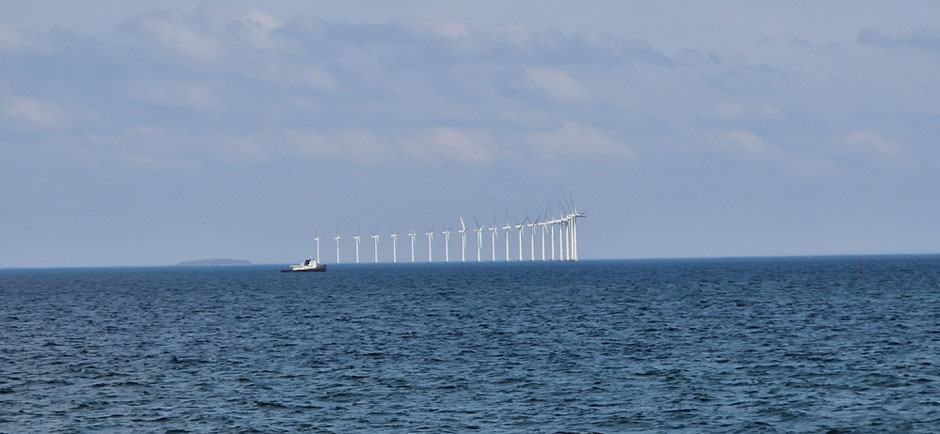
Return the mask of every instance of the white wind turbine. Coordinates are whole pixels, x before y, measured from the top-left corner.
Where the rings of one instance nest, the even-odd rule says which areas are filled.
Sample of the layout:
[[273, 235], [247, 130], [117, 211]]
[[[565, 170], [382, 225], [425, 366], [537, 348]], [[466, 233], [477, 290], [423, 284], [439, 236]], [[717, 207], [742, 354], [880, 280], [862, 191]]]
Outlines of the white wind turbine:
[[449, 240], [451, 232], [450, 227], [447, 227], [449, 228], [441, 233], [444, 235], [445, 243], [445, 262], [449, 262]]
[[338, 234], [333, 238], [336, 242], [336, 263], [339, 264], [340, 262], [340, 251], [339, 242], [341, 238], [339, 234]]
[[360, 249], [360, 236], [357, 231], [357, 235], [352, 237], [355, 241], [355, 262], [358, 264], [360, 261], [359, 251]]
[[562, 245], [561, 254], [561, 258], [564, 262], [570, 259], [569, 254], [569, 246], [570, 241], [568, 227], [568, 220], [566, 216], [562, 216], [560, 220], [561, 220], [561, 229], [563, 230], [563, 234], [561, 235]]
[[510, 246], [509, 233], [512, 228], [507, 218], [507, 225], [501, 228], [505, 231], [505, 259], [507, 262], [510, 261]]
[[567, 235], [567, 218], [565, 214], [567, 210], [560, 200], [556, 200], [561, 211], [559, 221], [560, 226], [559, 235], [559, 243], [560, 245], [559, 258], [562, 262], [568, 260], [567, 251], [567, 244], [568, 240]]
[[586, 214], [578, 211], [573, 201], [573, 197], [569, 190], [569, 197], [571, 201], [571, 205], [573, 212], [571, 216], [572, 220], [572, 227], [571, 231], [572, 233], [573, 261], [579, 261], [578, 237], [577, 222], [577, 218], [582, 217], [586, 217]]
[[397, 242], [398, 234], [394, 233], [390, 235], [390, 236], [393, 241], [393, 263], [397, 263]]
[[556, 221], [554, 220], [550, 220], [552, 221], [546, 222], [550, 225], [551, 241], [551, 260], [554, 261], [556, 260], [555, 251], [556, 253], [555, 246], [555, 227]]
[[546, 227], [547, 225], [545, 221], [540, 224], [541, 228], [541, 260], [544, 261], [546, 260], [545, 247], [545, 235]]
[[528, 225], [530, 229], [530, 261], [535, 261], [535, 242], [534, 244], [535, 236], [535, 227], [537, 226], [538, 222], [541, 217], [539, 217], [533, 222]]
[[433, 262], [432, 249], [432, 242], [434, 234], [433, 230], [433, 226], [432, 229], [425, 233], [428, 238], [428, 263]]
[[495, 250], [495, 244], [498, 233], [499, 228], [495, 226], [487, 229], [491, 231], [491, 247], [492, 253], [491, 260], [495, 262], [496, 261]]
[[466, 261], [465, 255], [466, 245], [466, 235], [467, 229], [465, 225], [462, 217], [460, 217], [461, 229], [458, 231], [461, 237], [461, 263]]
[[374, 263], [377, 263], [378, 257], [378, 247], [380, 235], [376, 234], [371, 235], [371, 237], [374, 241]]
[[411, 263], [415, 263], [415, 240], [416, 234], [414, 230], [414, 228], [410, 233], [406, 234], [410, 236], [411, 244]]
[[320, 238], [318, 234], [314, 239], [316, 242], [316, 258], [317, 262], [321, 262], [320, 255]]
[[475, 221], [477, 228], [473, 230], [477, 233], [477, 262], [481, 262], [481, 253], [483, 241], [482, 232], [485, 229], [481, 227], [478, 222], [475, 218]]
[[519, 261], [521, 262], [523, 259], [523, 233], [524, 233], [523, 229], [525, 226], [525, 219], [522, 223], [518, 223], [518, 219], [515, 228], [518, 233], [518, 245]]

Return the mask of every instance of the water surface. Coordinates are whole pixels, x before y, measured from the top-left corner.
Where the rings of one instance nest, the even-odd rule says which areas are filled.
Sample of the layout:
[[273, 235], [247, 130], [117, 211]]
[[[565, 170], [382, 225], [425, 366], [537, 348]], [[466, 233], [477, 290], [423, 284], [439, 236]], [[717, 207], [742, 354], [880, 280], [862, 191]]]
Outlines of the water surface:
[[0, 270], [0, 432], [146, 431], [167, 432], [269, 431], [354, 432], [546, 432], [569, 431], [805, 432], [936, 431], [940, 416], [940, 256], [792, 258], [551, 263], [332, 265], [327, 273], [278, 273], [279, 266]]

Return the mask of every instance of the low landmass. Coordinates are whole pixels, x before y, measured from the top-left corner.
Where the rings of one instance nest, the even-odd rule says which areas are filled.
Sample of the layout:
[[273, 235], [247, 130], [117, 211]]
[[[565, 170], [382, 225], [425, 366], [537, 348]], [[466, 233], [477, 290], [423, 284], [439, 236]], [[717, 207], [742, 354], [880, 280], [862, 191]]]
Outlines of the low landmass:
[[244, 260], [225, 258], [212, 258], [208, 259], [204, 259], [184, 261], [178, 263], [177, 265], [184, 266], [219, 266], [242, 265], [250, 265], [251, 261]]

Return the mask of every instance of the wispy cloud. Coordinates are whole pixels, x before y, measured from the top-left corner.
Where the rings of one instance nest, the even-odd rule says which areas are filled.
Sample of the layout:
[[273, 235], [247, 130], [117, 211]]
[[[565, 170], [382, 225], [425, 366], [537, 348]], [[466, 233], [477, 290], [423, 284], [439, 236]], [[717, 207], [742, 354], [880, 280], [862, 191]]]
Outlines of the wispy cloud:
[[932, 51], [940, 51], [940, 29], [930, 28], [925, 28], [919, 29], [907, 35], [901, 36], [891, 36], [874, 29], [869, 28], [860, 30], [856, 38], [859, 44], [890, 47], [894, 46], [907, 47]]
[[4, 105], [4, 114], [11, 118], [19, 120], [25, 120], [36, 126], [47, 128], [59, 126], [63, 115], [61, 109], [55, 104], [51, 102], [27, 98], [13, 98]]
[[724, 149], [730, 150], [736, 153], [742, 152], [753, 155], [765, 152], [771, 150], [771, 147], [767, 145], [763, 138], [751, 132], [744, 130], [736, 130], [725, 134], [721, 144]]
[[497, 146], [486, 132], [468, 131], [451, 128], [433, 128], [410, 137], [404, 141], [405, 148], [412, 155], [422, 160], [434, 163], [442, 162], [452, 162], [467, 165], [479, 165], [491, 161], [496, 154]]
[[555, 99], [570, 102], [581, 100], [585, 98], [585, 94], [578, 82], [564, 71], [558, 69], [530, 67], [525, 69], [525, 75], [528, 81], [545, 94]]
[[357, 130], [338, 133], [327, 133], [300, 130], [287, 133], [288, 140], [293, 146], [288, 153], [295, 156], [294, 150], [309, 159], [333, 161], [349, 161], [374, 164], [386, 161], [395, 155], [393, 148], [389, 143], [369, 131]]
[[537, 154], [561, 155], [582, 157], [586, 158], [611, 157], [622, 159], [628, 159], [634, 157], [634, 152], [627, 146], [614, 140], [599, 130], [591, 126], [569, 121], [564, 123], [559, 129], [553, 131], [528, 133], [527, 142]]
[[865, 130], [857, 130], [850, 133], [844, 140], [844, 142], [858, 149], [863, 150], [874, 151], [882, 156], [894, 156], [899, 154], [901, 148], [897, 143], [884, 137], [876, 132]]
[[132, 20], [125, 24], [125, 28], [146, 38], [154, 40], [167, 50], [195, 60], [211, 60], [222, 54], [223, 48], [221, 43], [209, 36], [202, 34], [188, 26], [179, 13], [173, 12], [169, 13], [155, 13], [142, 16]]
[[0, 52], [18, 50], [24, 43], [24, 38], [21, 30], [17, 25], [0, 20]]

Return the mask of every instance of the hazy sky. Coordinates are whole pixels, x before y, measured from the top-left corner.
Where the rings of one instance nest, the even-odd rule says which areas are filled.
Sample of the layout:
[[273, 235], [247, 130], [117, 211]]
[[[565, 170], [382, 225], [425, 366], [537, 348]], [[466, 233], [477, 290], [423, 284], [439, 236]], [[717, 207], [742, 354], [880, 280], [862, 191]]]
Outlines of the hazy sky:
[[[389, 233], [459, 225], [458, 216], [486, 223], [540, 215], [570, 193], [588, 217], [579, 224], [581, 258], [613, 258], [939, 252], [940, 236], [940, 2], [778, 2], [474, 1], [337, 2], [331, 1], [134, 2], [103, 0], [78, 2], [1, 2], [0, 29], [0, 267], [170, 264], [189, 259], [227, 256], [261, 263], [294, 262], [313, 253], [313, 236], [343, 235], [343, 257], [352, 259], [352, 235], [361, 230], [366, 258], [371, 256], [371, 232], [382, 233], [381, 260], [391, 260]], [[325, 260], [334, 261], [331, 239], [320, 246]], [[408, 248], [403, 235], [399, 255]]]

